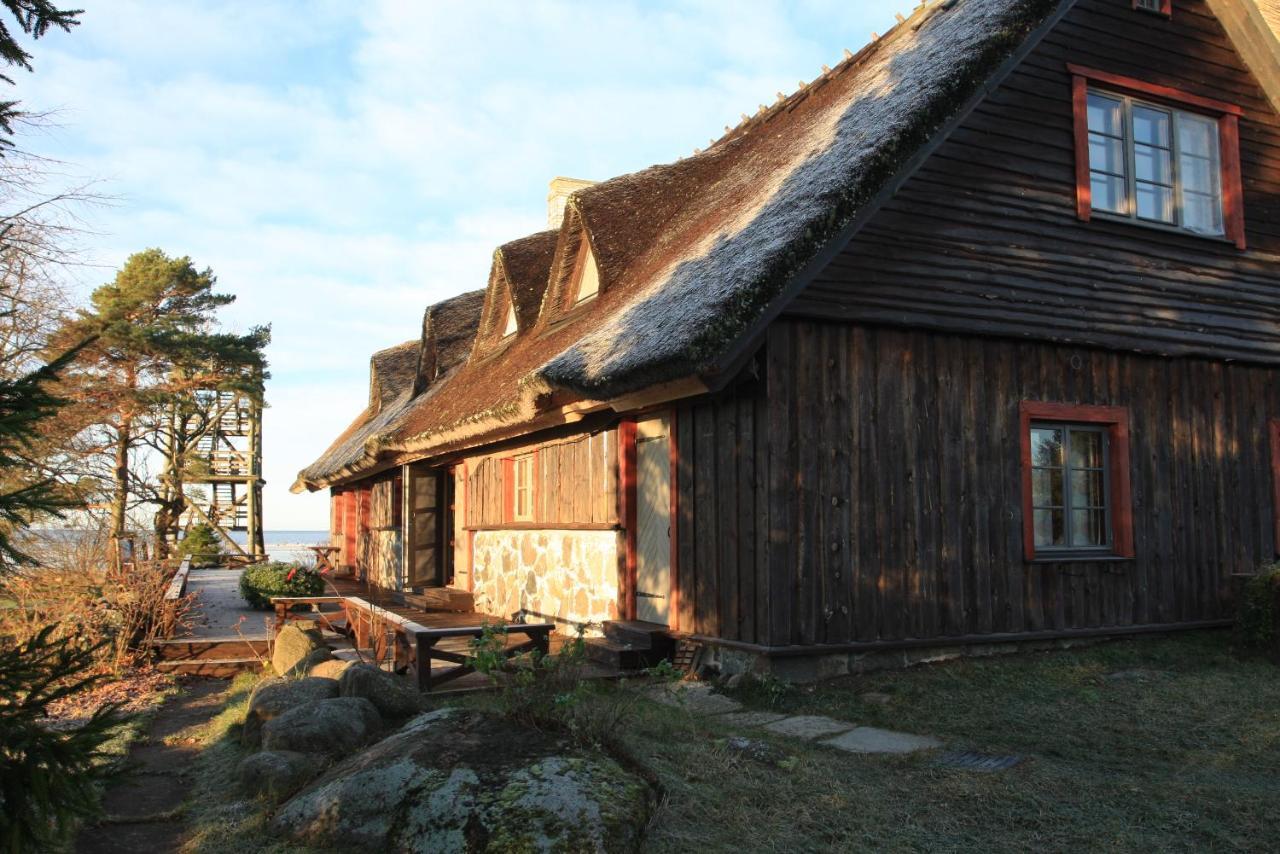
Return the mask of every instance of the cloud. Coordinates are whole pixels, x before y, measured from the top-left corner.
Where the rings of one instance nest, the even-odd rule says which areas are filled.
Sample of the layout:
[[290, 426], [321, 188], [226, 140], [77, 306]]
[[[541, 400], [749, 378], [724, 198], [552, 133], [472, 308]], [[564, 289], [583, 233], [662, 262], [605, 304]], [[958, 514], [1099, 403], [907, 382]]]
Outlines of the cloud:
[[879, 3], [783, 2], [633, 3], [290, 2], [177, 4], [154, 0], [113, 0], [110, 12], [90, 10], [72, 34], [52, 34], [34, 45], [36, 74], [21, 77], [18, 95], [32, 108], [60, 108], [61, 131], [33, 142], [85, 174], [101, 177], [117, 204], [88, 212], [93, 232], [84, 242], [100, 276], [81, 274], [87, 286], [106, 279], [131, 251], [155, 245], [214, 268], [222, 288], [239, 296], [226, 319], [239, 328], [267, 321], [273, 325], [271, 403], [266, 422], [268, 528], [325, 528], [324, 501], [287, 495], [294, 473], [317, 456], [365, 403], [369, 353], [417, 335], [423, 309], [431, 301], [483, 286], [496, 245], [544, 227], [546, 181], [559, 174], [602, 179], [688, 154], [748, 113], [838, 60], [842, 47], [856, 48], [893, 13]]

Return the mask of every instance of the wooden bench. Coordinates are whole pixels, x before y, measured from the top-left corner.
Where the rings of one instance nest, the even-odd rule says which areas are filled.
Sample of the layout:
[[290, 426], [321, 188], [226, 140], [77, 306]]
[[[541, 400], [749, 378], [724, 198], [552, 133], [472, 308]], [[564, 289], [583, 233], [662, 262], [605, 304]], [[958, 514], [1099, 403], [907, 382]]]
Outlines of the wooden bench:
[[[345, 634], [346, 630], [333, 624], [326, 613], [318, 607], [324, 604], [344, 604], [344, 598], [340, 596], [315, 596], [313, 597], [272, 597], [271, 601], [275, 610], [275, 621], [272, 635], [278, 634], [290, 619], [313, 619], [336, 633]], [[295, 606], [309, 606], [309, 610], [301, 613], [294, 613]]]

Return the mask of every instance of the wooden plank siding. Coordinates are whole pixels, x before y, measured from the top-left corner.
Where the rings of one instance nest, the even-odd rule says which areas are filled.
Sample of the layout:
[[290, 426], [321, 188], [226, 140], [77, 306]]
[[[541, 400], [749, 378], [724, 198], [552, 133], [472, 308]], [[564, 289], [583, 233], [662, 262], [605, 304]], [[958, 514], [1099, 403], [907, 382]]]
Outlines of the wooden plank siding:
[[[787, 307], [791, 315], [1074, 343], [1160, 354], [1208, 356], [1277, 364], [1280, 357], [1280, 121], [1202, 0], [1176, 0], [1170, 21], [1133, 11], [1128, 0], [1083, 0], [939, 148], [822, 274]], [[1070, 62], [1240, 105], [1240, 145], [1248, 251], [1240, 252], [1231, 243], [1096, 217], [1081, 223], [1076, 213]]]
[[717, 397], [681, 405], [676, 411], [676, 525], [678, 625], [682, 631], [751, 643], [763, 642], [767, 637], [770, 608], [774, 607], [769, 591], [769, 533], [768, 434], [766, 403], [760, 383], [753, 383]]
[[526, 524], [550, 528], [560, 525], [606, 525], [618, 523], [618, 453], [616, 428], [515, 448], [494, 455], [467, 460], [467, 498], [464, 524], [473, 529], [500, 527], [508, 523], [505, 510], [504, 460], [530, 453], [535, 454], [533, 497], [533, 518]]
[[[735, 474], [742, 472], [742, 401], [707, 402], [681, 410], [681, 597], [697, 595], [697, 633], [774, 646], [960, 637], [1194, 622], [1226, 618], [1231, 573], [1253, 571], [1276, 554], [1269, 420], [1280, 412], [1280, 375], [1274, 369], [1193, 359], [1166, 359], [1067, 346], [798, 320], [774, 323], [765, 350], [769, 394], [752, 402], [752, 467], [767, 472], [768, 496], [755, 489], [721, 489], [721, 447], [734, 448]], [[1018, 404], [1025, 400], [1120, 406], [1130, 411], [1132, 500], [1136, 557], [1131, 561], [1025, 562], [1023, 558]], [[759, 531], [737, 528], [736, 547], [705, 545], [742, 501], [768, 505], [767, 566], [729, 560]], [[769, 615], [752, 637], [726, 618], [764, 605]], [[715, 614], [705, 610], [731, 590], [738, 600]], [[767, 425], [769, 454], [761, 454], [760, 426]], [[751, 599], [767, 575], [768, 600]]]

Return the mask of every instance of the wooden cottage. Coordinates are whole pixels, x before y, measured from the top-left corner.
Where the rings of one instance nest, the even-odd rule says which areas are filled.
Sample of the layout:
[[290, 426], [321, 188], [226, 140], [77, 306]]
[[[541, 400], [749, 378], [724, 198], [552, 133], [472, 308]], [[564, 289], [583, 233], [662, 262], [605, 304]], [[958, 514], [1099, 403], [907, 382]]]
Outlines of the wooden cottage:
[[892, 31], [687, 159], [591, 185], [575, 184], [553, 229], [499, 247], [486, 288], [428, 308], [420, 338], [374, 355], [369, 407], [295, 486], [332, 491], [334, 539], [346, 564], [386, 588], [469, 591], [477, 612], [575, 627], [634, 620], [715, 649], [726, 667], [765, 666], [799, 675], [846, 673], [871, 653], [1211, 627], [1228, 623], [1233, 578], [1276, 559], [1280, 532], [1280, 51], [1264, 10], [1248, 0], [949, 0], [927, 3]]

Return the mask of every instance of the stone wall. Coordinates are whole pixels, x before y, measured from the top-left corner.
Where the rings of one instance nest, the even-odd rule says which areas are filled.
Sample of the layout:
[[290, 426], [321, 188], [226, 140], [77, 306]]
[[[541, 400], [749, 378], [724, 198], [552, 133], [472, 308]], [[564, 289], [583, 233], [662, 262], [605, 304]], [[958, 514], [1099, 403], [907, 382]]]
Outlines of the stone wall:
[[362, 532], [360, 536], [360, 565], [365, 574], [365, 578], [374, 585], [387, 589], [404, 590], [404, 577], [401, 559], [401, 531], [395, 530], [376, 529]]
[[618, 618], [618, 534], [613, 531], [480, 531], [475, 534], [473, 560], [475, 606], [478, 611], [511, 619], [526, 615], [529, 621], [556, 621], [560, 632], [573, 635], [578, 624], [588, 624], [588, 634], [599, 634], [599, 623]]

